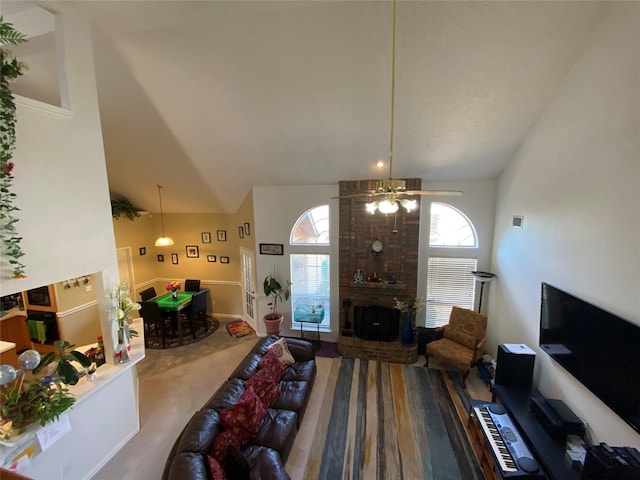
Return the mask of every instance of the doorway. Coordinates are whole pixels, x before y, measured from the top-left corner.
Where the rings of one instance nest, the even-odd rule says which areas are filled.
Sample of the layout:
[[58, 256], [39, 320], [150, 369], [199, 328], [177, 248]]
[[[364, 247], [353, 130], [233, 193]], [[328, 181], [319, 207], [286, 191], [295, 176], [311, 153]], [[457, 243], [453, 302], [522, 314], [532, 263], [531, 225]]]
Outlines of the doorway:
[[257, 310], [256, 301], [254, 263], [255, 265], [255, 255], [253, 251], [242, 247], [240, 249], [242, 275], [243, 319], [253, 328], [257, 331], [257, 323], [255, 319], [255, 315]]

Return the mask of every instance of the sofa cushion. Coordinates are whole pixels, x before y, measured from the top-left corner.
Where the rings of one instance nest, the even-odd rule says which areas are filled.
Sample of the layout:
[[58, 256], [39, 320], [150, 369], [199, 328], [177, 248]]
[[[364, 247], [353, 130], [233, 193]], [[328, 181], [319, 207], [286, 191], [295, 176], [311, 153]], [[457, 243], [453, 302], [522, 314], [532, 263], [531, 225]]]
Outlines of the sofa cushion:
[[279, 396], [281, 392], [278, 385], [273, 377], [267, 375], [262, 378], [257, 374], [246, 381], [252, 383], [248, 384], [253, 388], [260, 399], [265, 408], [269, 407], [275, 399]]
[[258, 433], [249, 443], [271, 448], [275, 450], [279, 453], [283, 463], [286, 463], [286, 459], [291, 450], [297, 429], [297, 413], [289, 410], [280, 410], [269, 408]]
[[204, 459], [202, 454], [193, 452], [181, 452], [173, 457], [167, 476], [162, 476], [168, 480], [182, 480], [186, 479], [195, 480], [209, 480], [210, 477], [208, 465]]
[[289, 381], [304, 381], [313, 382], [316, 374], [316, 364], [314, 360], [310, 360], [308, 361], [298, 362], [286, 368], [284, 376], [283, 375], [282, 380]]
[[229, 408], [220, 412], [220, 419], [225, 427], [229, 429], [235, 427], [241, 427], [251, 434], [257, 434], [262, 420], [266, 414], [266, 411], [252, 386], [249, 386], [235, 404]]
[[269, 372], [279, 381], [284, 374], [285, 370], [284, 365], [280, 361], [276, 353], [275, 349], [270, 349], [262, 358], [259, 363], [260, 372], [265, 370]]
[[258, 371], [258, 365], [263, 355], [255, 354], [256, 353], [251, 353], [246, 356], [230, 376], [229, 379], [236, 378], [240, 379], [245, 380], [249, 378]]
[[310, 382], [298, 381], [286, 381], [282, 380], [278, 385], [281, 393], [276, 399], [271, 406], [271, 408], [290, 410], [297, 412], [303, 411], [306, 406], [311, 386]]
[[211, 480], [227, 480], [227, 476], [221, 464], [214, 458], [210, 455], [207, 455], [207, 460], [209, 467], [211, 475]]
[[228, 448], [232, 445], [238, 448], [247, 443], [251, 439], [251, 435], [247, 431], [240, 427], [235, 427], [223, 431], [215, 436], [210, 449], [209, 454], [218, 461], [223, 464], [228, 453]]
[[197, 452], [202, 453], [207, 452], [215, 436], [223, 429], [221, 424], [219, 414], [214, 410], [208, 409], [204, 409], [195, 413], [184, 429], [180, 438], [177, 451], [180, 452]]
[[281, 338], [281, 339], [275, 342], [268, 347], [268, 350], [274, 351], [283, 366], [287, 366], [295, 364], [295, 360], [291, 353], [287, 347], [287, 343], [285, 338]]
[[245, 457], [246, 457], [251, 469], [251, 480], [291, 480], [285, 469], [279, 454], [275, 450], [265, 447], [253, 445], [248, 445], [242, 448]]
[[230, 407], [236, 403], [245, 390], [243, 382], [237, 379], [232, 379], [225, 382], [209, 400], [205, 405], [204, 408], [213, 409], [219, 412]]

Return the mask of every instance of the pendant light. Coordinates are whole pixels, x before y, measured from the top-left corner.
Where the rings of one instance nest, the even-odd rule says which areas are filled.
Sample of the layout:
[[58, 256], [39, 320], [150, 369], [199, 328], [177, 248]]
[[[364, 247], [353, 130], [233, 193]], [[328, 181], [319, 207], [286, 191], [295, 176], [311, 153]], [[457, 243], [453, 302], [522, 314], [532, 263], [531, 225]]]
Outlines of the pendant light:
[[174, 241], [169, 237], [165, 236], [164, 223], [162, 200], [161, 189], [164, 188], [160, 185], [157, 185], [159, 193], [160, 213], [161, 217], [162, 231], [162, 236], [157, 239], [154, 246], [169, 246], [174, 245]]

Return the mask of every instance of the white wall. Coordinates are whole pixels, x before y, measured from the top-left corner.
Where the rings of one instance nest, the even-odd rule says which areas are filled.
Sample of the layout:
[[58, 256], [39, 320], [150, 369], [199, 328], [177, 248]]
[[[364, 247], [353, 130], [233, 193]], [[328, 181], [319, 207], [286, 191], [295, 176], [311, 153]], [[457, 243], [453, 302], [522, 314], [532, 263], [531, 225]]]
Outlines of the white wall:
[[[540, 283], [545, 281], [640, 325], [640, 109], [640, 3], [611, 3], [587, 45], [518, 153], [500, 178], [493, 252], [493, 269], [499, 280], [491, 284], [489, 348], [494, 353], [500, 343], [511, 342], [524, 343], [537, 349], [535, 381], [542, 393], [553, 398], [562, 398], [587, 424], [593, 440], [640, 448], [640, 436], [537, 347], [538, 335]], [[512, 215], [524, 215], [524, 229], [510, 227]]]
[[[265, 187], [255, 187], [253, 191], [255, 232], [256, 270], [256, 282], [258, 297], [258, 333], [264, 335], [266, 331], [262, 319], [270, 311], [268, 306], [269, 300], [264, 294], [262, 286], [265, 277], [276, 269], [278, 279], [283, 282], [290, 278], [289, 250], [289, 241], [292, 227], [301, 215], [313, 207], [326, 204], [330, 205], [331, 231], [330, 263], [331, 277], [331, 295], [336, 301], [331, 304], [331, 333], [321, 334], [324, 341], [337, 341], [338, 325], [338, 231], [339, 225], [338, 200], [332, 198], [338, 196], [338, 185], [328, 185], [326, 186]], [[291, 331], [292, 318], [291, 301], [278, 305], [278, 310], [286, 316], [281, 329], [283, 335], [298, 335], [299, 331]], [[284, 245], [284, 256], [259, 255], [259, 243], [275, 243]]]

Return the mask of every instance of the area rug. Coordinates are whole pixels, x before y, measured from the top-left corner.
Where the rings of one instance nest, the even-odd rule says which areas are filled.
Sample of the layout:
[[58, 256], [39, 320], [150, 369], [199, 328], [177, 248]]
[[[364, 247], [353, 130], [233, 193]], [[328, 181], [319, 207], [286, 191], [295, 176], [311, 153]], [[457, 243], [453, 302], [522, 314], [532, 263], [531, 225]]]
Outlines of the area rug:
[[229, 322], [226, 326], [227, 331], [229, 335], [235, 338], [238, 338], [246, 336], [256, 334], [252, 327], [248, 325], [245, 321], [239, 320]]
[[308, 461], [304, 479], [395, 480], [433, 479], [438, 480], [479, 480], [484, 478], [459, 416], [459, 410], [464, 408], [465, 401], [456, 398], [459, 387], [455, 385], [454, 373], [406, 365], [347, 358], [335, 358], [333, 362], [321, 410], [327, 413], [320, 416]]
[[337, 343], [331, 342], [320, 341], [319, 345], [315, 351], [315, 355], [328, 358], [335, 358], [340, 356], [338, 349]]
[[167, 329], [165, 341], [165, 347], [162, 346], [162, 340], [160, 335], [147, 335], [147, 348], [154, 349], [169, 349], [191, 344], [199, 341], [212, 335], [219, 328], [219, 321], [213, 316], [207, 315], [208, 328], [198, 328], [194, 339], [190, 328], [187, 321], [183, 326], [182, 340], [178, 335], [173, 335], [169, 328]]

